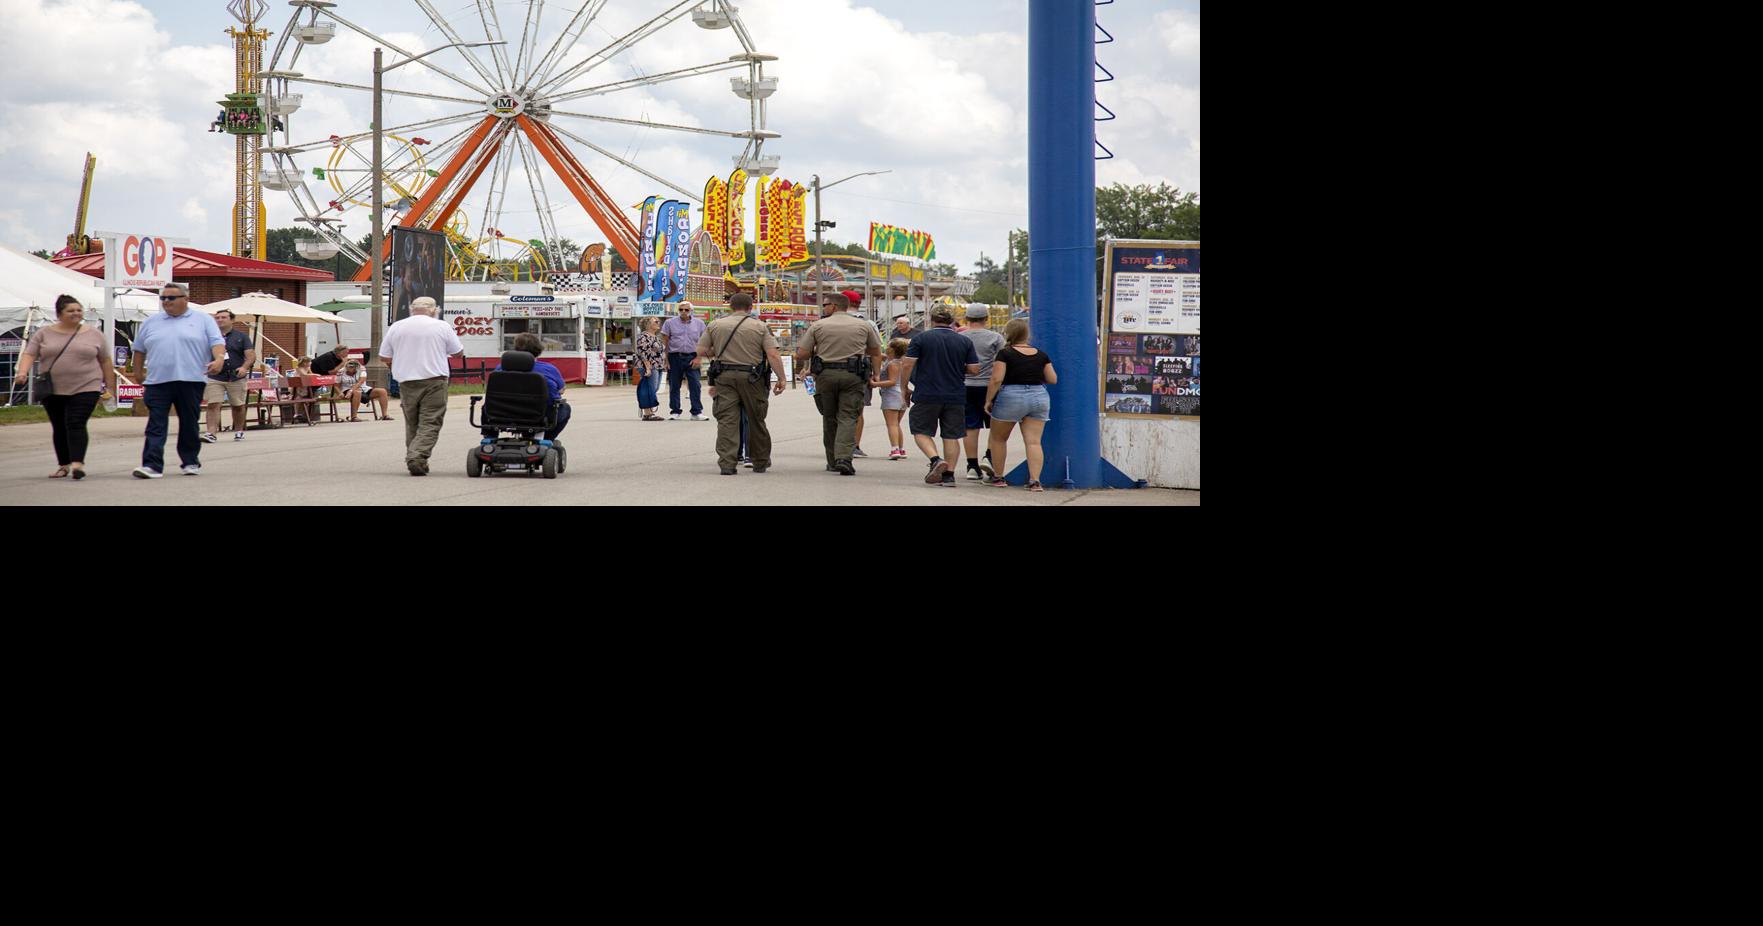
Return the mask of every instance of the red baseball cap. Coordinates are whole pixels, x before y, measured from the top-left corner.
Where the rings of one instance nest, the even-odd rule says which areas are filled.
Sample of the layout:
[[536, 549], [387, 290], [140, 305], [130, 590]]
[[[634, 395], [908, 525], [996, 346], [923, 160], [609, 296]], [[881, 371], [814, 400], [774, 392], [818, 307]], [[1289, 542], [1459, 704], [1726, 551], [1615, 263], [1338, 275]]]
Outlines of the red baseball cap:
[[853, 306], [858, 306], [863, 302], [864, 296], [860, 293], [854, 290], [848, 290], [841, 293], [850, 301]]

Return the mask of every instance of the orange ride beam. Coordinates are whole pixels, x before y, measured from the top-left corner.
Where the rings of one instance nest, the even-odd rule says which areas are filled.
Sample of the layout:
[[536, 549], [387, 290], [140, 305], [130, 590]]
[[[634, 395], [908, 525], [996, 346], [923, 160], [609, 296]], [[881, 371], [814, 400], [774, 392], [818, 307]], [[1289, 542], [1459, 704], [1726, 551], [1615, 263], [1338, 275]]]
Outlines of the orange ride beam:
[[[420, 225], [420, 218], [432, 208], [452, 182], [465, 167], [500, 119], [495, 116], [486, 116], [484, 120], [462, 146], [460, 150], [449, 163], [406, 217]], [[365, 282], [372, 278], [372, 263], [365, 263], [357, 272], [354, 278], [355, 282]], [[382, 252], [378, 259], [383, 263], [391, 253], [391, 227], [386, 228]]]
[[632, 224], [618, 209], [611, 199], [548, 127], [522, 114], [516, 118], [520, 126], [597, 225], [607, 236], [611, 244], [622, 256], [628, 267], [640, 267], [638, 233]]
[[464, 200], [486, 169], [493, 163], [500, 148], [512, 130], [508, 132], [497, 132], [484, 151], [477, 165], [452, 198], [428, 227], [434, 229], [444, 229], [452, 217], [463, 204]]

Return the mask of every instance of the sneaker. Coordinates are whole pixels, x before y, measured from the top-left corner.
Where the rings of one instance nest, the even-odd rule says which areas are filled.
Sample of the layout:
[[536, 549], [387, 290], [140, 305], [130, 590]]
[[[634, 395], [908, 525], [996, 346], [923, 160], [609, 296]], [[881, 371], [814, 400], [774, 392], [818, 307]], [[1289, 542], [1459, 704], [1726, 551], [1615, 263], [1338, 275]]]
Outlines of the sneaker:
[[738, 470], [734, 468], [720, 468], [720, 474], [723, 476], [734, 476], [738, 474]]
[[947, 462], [940, 460], [930, 465], [925, 480], [926, 484], [934, 486], [942, 484], [946, 476], [952, 480], [953, 477]]
[[233, 438], [235, 442], [242, 442], [245, 438], [245, 433], [242, 431], [238, 431], [234, 433], [234, 438]]
[[1037, 493], [1045, 492], [1042, 484], [1038, 481], [1032, 481], [1027, 484], [1027, 491]]
[[158, 470], [143, 466], [135, 469], [133, 472], [134, 478], [145, 479], [157, 479], [162, 478], [162, 473]]
[[854, 457], [867, 457], [868, 455], [859, 447], [853, 449], [853, 453]]
[[1003, 478], [995, 475], [985, 483], [990, 487], [1006, 488], [1010, 484]]
[[762, 466], [753, 466], [753, 472], [756, 474], [765, 474], [769, 469], [769, 465], [764, 465]]
[[742, 457], [739, 462], [742, 467], [747, 468], [753, 468], [754, 464], [750, 458]]
[[200, 439], [203, 443], [207, 443], [211, 444], [218, 443], [219, 439], [217, 433], [204, 433], [200, 435]]
[[848, 461], [839, 461], [834, 464], [834, 471], [844, 476], [856, 476], [856, 471], [852, 463]]
[[184, 475], [191, 476], [197, 476], [201, 474], [202, 468], [199, 464], [190, 464], [181, 467], [181, 471]]
[[691, 415], [691, 421], [707, 421], [712, 420], [708, 417], [700, 414]]
[[888, 455], [889, 461], [894, 461], [906, 459], [907, 455], [903, 449], [899, 448], [894, 448]]
[[682, 416], [680, 413], [672, 413], [668, 415], [668, 420], [672, 421], [676, 421], [681, 420]]
[[983, 474], [978, 466], [974, 464], [970, 464], [967, 468], [967, 473], [966, 478], [970, 481], [981, 481], [985, 479], [985, 475]]
[[942, 478], [940, 485], [946, 488], [955, 488], [958, 484], [952, 471], [945, 471]]

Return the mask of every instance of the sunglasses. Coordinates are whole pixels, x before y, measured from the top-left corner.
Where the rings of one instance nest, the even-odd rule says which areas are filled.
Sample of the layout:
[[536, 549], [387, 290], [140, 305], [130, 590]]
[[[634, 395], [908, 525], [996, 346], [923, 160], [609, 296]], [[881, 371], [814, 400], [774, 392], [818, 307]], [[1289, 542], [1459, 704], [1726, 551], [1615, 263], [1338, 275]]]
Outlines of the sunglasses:
[[170, 302], [189, 298], [186, 296], [178, 296], [172, 297], [162, 296], [159, 301], [166, 302]]

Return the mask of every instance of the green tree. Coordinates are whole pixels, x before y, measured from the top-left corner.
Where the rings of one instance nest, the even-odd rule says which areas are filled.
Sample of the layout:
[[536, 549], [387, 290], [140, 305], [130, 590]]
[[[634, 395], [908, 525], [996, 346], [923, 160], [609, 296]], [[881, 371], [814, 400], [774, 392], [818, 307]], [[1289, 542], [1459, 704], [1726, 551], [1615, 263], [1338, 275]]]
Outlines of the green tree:
[[[266, 259], [273, 262], [334, 273], [339, 280], [349, 280], [359, 269], [361, 264], [342, 254], [327, 260], [315, 261], [301, 257], [297, 250], [299, 241], [313, 241], [322, 240], [320, 235], [313, 230], [301, 228], [280, 228], [269, 230], [265, 241]], [[371, 235], [363, 237], [360, 247], [364, 253], [371, 251]]]
[[979, 287], [972, 298], [976, 302], [994, 305], [1002, 305], [1008, 302], [1008, 289], [1002, 284], [995, 282], [986, 282]]
[[1184, 193], [1168, 184], [1160, 184], [1155, 188], [1145, 185], [1132, 187], [1117, 184], [1097, 190], [1097, 233], [1099, 242], [1105, 239], [1200, 240], [1200, 219], [1199, 194], [1195, 192]]
[[48, 261], [52, 256], [51, 252], [45, 249], [41, 249], [30, 252], [32, 255]]

